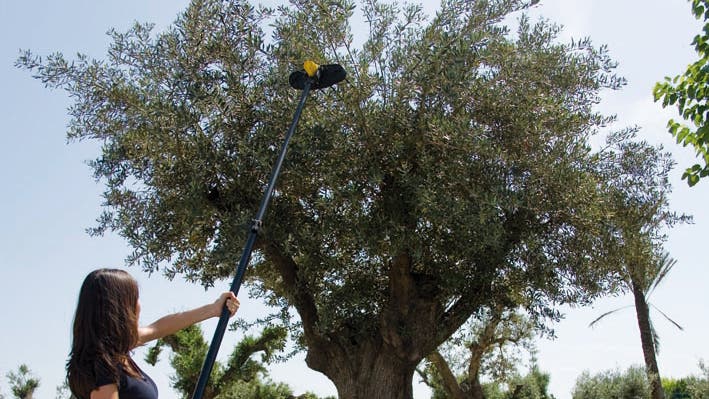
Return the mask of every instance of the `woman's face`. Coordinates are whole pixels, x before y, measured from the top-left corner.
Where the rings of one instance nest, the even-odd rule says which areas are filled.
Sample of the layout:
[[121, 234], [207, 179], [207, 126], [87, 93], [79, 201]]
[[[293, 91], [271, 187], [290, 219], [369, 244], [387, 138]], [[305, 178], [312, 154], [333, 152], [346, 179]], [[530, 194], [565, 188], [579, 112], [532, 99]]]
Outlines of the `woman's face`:
[[136, 320], [138, 324], [137, 328], [140, 325], [139, 320], [140, 316], [141, 308], [140, 300], [138, 299], [136, 306]]

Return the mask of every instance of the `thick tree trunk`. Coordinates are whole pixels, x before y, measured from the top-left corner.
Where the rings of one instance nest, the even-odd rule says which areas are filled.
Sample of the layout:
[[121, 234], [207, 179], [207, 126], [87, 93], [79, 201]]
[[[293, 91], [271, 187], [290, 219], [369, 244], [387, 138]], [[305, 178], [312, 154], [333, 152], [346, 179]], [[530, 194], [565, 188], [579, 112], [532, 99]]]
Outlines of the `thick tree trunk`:
[[[416, 363], [403, 364], [399, 358], [380, 345], [364, 344], [360, 345], [356, 352], [350, 352], [348, 356], [329, 356], [327, 352], [333, 354], [331, 350], [324, 352], [309, 348], [306, 362], [312, 368], [322, 372], [333, 381], [338, 391], [338, 399], [370, 399], [374, 398], [413, 399], [412, 381]], [[330, 348], [342, 354], [341, 348]]]
[[638, 285], [633, 282], [632, 285], [636, 311], [646, 369], [652, 392], [652, 399], [665, 399], [664, 392], [662, 388], [658, 365], [657, 364], [655, 346], [650, 325], [649, 308], [644, 293]]

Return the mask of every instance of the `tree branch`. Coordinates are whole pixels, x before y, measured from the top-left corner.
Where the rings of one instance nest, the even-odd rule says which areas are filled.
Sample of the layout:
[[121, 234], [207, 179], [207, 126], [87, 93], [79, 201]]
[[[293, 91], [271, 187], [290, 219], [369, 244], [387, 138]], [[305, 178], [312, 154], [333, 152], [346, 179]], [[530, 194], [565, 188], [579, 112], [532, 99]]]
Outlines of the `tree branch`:
[[464, 399], [465, 395], [460, 387], [456, 378], [449, 366], [447, 362], [438, 351], [433, 351], [428, 357], [428, 359], [436, 368], [442, 379], [444, 389], [451, 399]]
[[455, 332], [469, 318], [472, 313], [480, 307], [483, 303], [479, 294], [482, 292], [487, 293], [491, 293], [491, 281], [482, 281], [478, 280], [478, 286], [472, 287], [442, 314], [437, 325], [435, 342], [437, 347]]
[[298, 275], [298, 265], [291, 257], [284, 254], [284, 252], [278, 244], [272, 241], [264, 241], [261, 248], [268, 260], [272, 262], [277, 268], [282, 278], [285, 291], [293, 305], [297, 309], [303, 324], [303, 328], [307, 339], [313, 339], [320, 340], [325, 338], [316, 329], [319, 320], [319, 316], [314, 298], [308, 290], [305, 283], [301, 281]]

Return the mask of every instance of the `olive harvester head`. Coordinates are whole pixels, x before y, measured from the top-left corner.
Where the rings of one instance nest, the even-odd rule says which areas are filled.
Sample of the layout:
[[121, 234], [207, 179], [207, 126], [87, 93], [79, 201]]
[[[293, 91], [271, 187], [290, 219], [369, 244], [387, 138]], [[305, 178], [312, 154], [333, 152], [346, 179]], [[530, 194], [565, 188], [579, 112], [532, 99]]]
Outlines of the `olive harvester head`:
[[310, 89], [320, 89], [329, 87], [338, 83], [346, 78], [346, 72], [341, 65], [335, 64], [319, 65], [312, 61], [305, 61], [303, 70], [292, 72], [289, 78], [290, 85], [294, 88], [300, 90], [304, 90], [306, 82], [310, 81]]

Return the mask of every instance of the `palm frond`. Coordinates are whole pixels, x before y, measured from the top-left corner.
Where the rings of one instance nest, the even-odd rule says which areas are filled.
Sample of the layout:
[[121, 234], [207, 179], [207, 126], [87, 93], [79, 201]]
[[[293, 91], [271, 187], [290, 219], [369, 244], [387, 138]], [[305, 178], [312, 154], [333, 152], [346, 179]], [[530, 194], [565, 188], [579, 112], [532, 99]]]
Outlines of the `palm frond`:
[[657, 260], [657, 272], [655, 277], [651, 283], [648, 291], [646, 294], [646, 298], [650, 296], [650, 295], [664, 279], [667, 275], [672, 269], [677, 262], [675, 259], [671, 258], [668, 252], [663, 252]]
[[634, 306], [632, 305], [627, 305], [604, 313], [598, 317], [590, 323], [589, 322], [589, 327], [594, 327], [600, 320], [609, 315], [615, 313], [619, 311]]
[[651, 306], [667, 319], [669, 321], [676, 326], [679, 330], [683, 331], [683, 327], [673, 320], [658, 308], [655, 305], [651, 304]]

